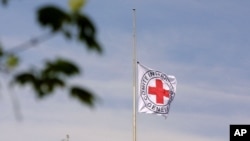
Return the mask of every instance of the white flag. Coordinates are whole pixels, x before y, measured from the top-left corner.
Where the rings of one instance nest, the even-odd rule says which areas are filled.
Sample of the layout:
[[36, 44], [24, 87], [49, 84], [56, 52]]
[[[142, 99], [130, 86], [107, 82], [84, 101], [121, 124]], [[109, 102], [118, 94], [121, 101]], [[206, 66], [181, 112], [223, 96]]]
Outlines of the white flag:
[[175, 96], [176, 90], [177, 81], [175, 77], [171, 75], [167, 75], [159, 71], [154, 70], [144, 66], [138, 63], [137, 70], [138, 68], [138, 112], [142, 113], [146, 113], [160, 115], [167, 117], [168, 113], [169, 113], [170, 105], [173, 100]]

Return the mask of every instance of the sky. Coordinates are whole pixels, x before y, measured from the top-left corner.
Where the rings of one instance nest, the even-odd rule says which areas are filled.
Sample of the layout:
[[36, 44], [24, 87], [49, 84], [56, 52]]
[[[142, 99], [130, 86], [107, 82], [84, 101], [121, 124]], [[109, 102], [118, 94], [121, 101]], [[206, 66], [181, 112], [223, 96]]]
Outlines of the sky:
[[[167, 119], [160, 116], [144, 114], [137, 114], [137, 141], [166, 140], [177, 141], [181, 140], [192, 141], [229, 141], [229, 124], [250, 124], [250, 97], [249, 93], [250, 89], [250, 58], [249, 54], [250, 20], [250, 1], [244, 0], [239, 1], [229, 0], [160, 0], [156, 1], [148, 0], [108, 0], [104, 1], [94, 0], [89, 0], [81, 12], [89, 16], [97, 28], [98, 39], [105, 51], [101, 55], [87, 50], [83, 45], [75, 41], [69, 41], [59, 35], [28, 50], [19, 53], [22, 62], [21, 69], [27, 69], [31, 67], [40, 67], [45, 59], [52, 59], [58, 57], [64, 57], [75, 60], [77, 64], [81, 66], [83, 72], [80, 77], [72, 79], [69, 83], [81, 85], [94, 93], [99, 99], [96, 104], [95, 108], [89, 108], [69, 96], [65, 90], [58, 90], [53, 95], [41, 100], [36, 98], [33, 91], [28, 87], [17, 87], [9, 88], [7, 83], [11, 76], [6, 74], [1, 74], [0, 81], [1, 85], [0, 94], [0, 140], [7, 141], [23, 140], [28, 141], [64, 141], [69, 134], [69, 141], [127, 141], [132, 140], [132, 90], [133, 70], [132, 66], [133, 52], [133, 9], [136, 9], [136, 36], [137, 58], [142, 64], [176, 77], [178, 82], [176, 94]], [[7, 7], [0, 6], [0, 40], [5, 49], [11, 48], [48, 31], [37, 24], [35, 12], [40, 5], [53, 4], [69, 10], [67, 1], [56, 0], [52, 1], [46, 0], [38, 0], [36, 1], [11, 1]], [[13, 108], [13, 99], [17, 101], [22, 118], [21, 122], [16, 119]]]

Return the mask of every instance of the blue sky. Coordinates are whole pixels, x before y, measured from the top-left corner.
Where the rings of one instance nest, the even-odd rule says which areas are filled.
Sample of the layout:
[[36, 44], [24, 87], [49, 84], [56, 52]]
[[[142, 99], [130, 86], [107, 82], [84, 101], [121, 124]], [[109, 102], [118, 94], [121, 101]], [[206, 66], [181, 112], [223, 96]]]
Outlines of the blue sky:
[[[111, 0], [107, 1], [89, 0], [83, 11], [95, 22], [98, 30], [98, 37], [104, 49], [104, 53], [100, 56], [96, 53], [87, 51], [81, 44], [73, 41], [68, 41], [59, 35], [50, 40], [24, 52], [20, 53], [23, 63], [21, 67], [32, 66], [39, 67], [45, 58], [54, 58], [58, 56], [64, 56], [71, 59], [75, 59], [78, 64], [82, 66], [83, 71], [82, 76], [71, 80], [71, 84], [79, 84], [94, 92], [100, 99], [95, 109], [89, 109], [67, 95], [66, 91], [58, 90], [54, 95], [43, 100], [37, 100], [28, 86], [23, 89], [16, 87], [10, 90], [6, 87], [1, 88], [0, 99], [0, 140], [13, 141], [18, 140], [35, 141], [61, 141], [68, 133], [71, 141], [85, 140], [90, 141], [123, 141], [132, 140], [132, 18], [133, 20], [132, 9], [136, 7], [137, 33], [137, 57], [142, 64], [169, 74], [176, 76], [178, 82], [177, 87], [177, 93], [171, 107], [169, 116], [166, 120], [162, 117], [142, 114], [138, 114], [137, 121], [137, 140], [166, 140], [177, 141], [181, 140], [204, 141], [229, 141], [229, 124], [249, 124], [250, 97], [249, 93], [250, 75], [249, 39], [250, 35], [249, 19], [250, 13], [250, 2], [246, 0], [239, 1], [229, 0], [210, 1], [198, 0], [137, 0], [133, 1]], [[8, 7], [0, 7], [1, 22], [0, 31], [0, 40], [5, 48], [10, 48], [45, 32], [36, 22], [34, 12], [40, 4], [55, 4], [67, 9], [67, 1], [52, 1], [39, 0], [35, 2], [27, 1], [11, 1]], [[10, 94], [14, 95], [18, 99], [24, 121], [20, 122], [15, 120]], [[1, 84], [5, 86], [5, 80], [9, 79], [9, 75], [1, 74]]]

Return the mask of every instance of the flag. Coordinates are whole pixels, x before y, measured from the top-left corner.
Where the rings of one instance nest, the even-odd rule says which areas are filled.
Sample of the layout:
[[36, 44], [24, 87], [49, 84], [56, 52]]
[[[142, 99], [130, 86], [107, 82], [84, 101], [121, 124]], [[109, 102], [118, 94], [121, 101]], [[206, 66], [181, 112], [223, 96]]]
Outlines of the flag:
[[138, 112], [140, 113], [144, 113], [160, 115], [166, 117], [167, 117], [168, 113], [169, 113], [170, 105], [173, 100], [175, 96], [176, 90], [177, 81], [175, 77], [175, 76], [170, 75], [166, 75], [166, 74], [156, 70], [151, 69], [142, 65], [138, 62], [137, 65], [137, 75], [138, 79], [137, 83], [138, 99]]

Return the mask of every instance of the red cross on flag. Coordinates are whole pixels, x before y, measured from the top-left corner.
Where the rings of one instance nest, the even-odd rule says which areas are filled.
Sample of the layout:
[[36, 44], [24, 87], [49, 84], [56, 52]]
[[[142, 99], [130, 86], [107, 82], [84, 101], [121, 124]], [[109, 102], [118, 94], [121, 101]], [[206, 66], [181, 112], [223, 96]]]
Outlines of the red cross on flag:
[[137, 67], [138, 73], [137, 71], [138, 77], [138, 112], [143, 113], [154, 114], [161, 115], [165, 117], [167, 117], [168, 113], [169, 113], [170, 105], [174, 98], [176, 91], [177, 80], [176, 80], [175, 76], [169, 75], [167, 75], [159, 71], [154, 70], [144, 66], [139, 63], [138, 63]]

